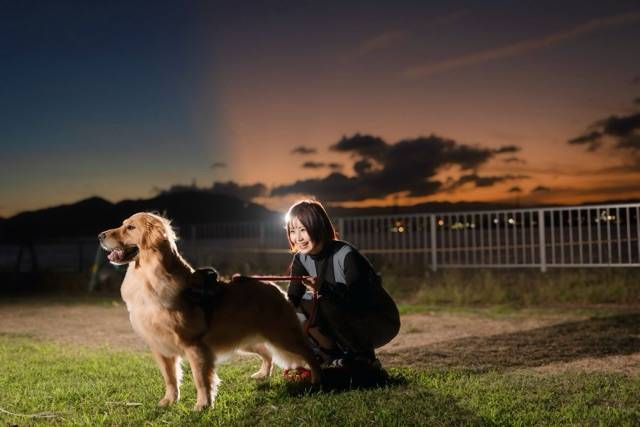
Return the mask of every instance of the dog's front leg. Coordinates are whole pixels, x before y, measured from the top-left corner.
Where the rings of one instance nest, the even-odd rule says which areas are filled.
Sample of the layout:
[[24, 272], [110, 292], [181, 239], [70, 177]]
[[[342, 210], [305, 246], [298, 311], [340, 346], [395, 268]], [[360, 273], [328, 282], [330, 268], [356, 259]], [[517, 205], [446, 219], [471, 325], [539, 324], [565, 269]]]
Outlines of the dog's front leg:
[[185, 356], [189, 361], [197, 393], [197, 401], [194, 410], [199, 411], [213, 405], [217, 391], [217, 387], [220, 381], [215, 372], [214, 358], [207, 347], [194, 345], [185, 349]]
[[182, 377], [182, 371], [179, 357], [166, 357], [159, 353], [153, 352], [154, 357], [160, 368], [165, 384], [165, 394], [158, 404], [160, 406], [166, 406], [174, 403], [180, 398], [180, 384]]

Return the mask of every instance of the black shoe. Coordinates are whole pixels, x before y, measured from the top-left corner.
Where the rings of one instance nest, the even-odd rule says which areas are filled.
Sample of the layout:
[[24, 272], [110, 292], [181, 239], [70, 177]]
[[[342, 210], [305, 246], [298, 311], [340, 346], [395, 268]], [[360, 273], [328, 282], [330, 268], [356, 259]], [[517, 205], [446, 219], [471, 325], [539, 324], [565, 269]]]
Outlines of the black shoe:
[[343, 357], [338, 357], [340, 358], [335, 358], [328, 360], [325, 361], [321, 366], [322, 368], [327, 369], [327, 368], [334, 369], [347, 369], [348, 367], [348, 361], [347, 359]]
[[351, 369], [373, 371], [378, 371], [382, 370], [382, 366], [379, 360], [375, 356], [371, 357], [365, 356], [355, 356], [350, 359], [349, 362]]
[[373, 355], [357, 355], [348, 354], [336, 357], [323, 363], [322, 367], [327, 368], [337, 368], [352, 371], [382, 371], [383, 369], [379, 360]]

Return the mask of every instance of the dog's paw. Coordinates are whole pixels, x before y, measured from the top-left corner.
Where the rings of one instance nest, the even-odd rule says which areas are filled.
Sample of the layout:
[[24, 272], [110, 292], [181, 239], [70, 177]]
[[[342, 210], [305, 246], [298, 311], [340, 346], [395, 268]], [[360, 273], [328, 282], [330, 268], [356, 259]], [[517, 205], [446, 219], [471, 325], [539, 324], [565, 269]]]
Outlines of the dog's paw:
[[169, 406], [170, 405], [174, 403], [178, 400], [176, 396], [166, 396], [166, 395], [158, 402], [158, 406], [163, 407]]
[[251, 375], [250, 378], [257, 380], [261, 380], [266, 378], [269, 376], [269, 372], [265, 372], [261, 370], [260, 370]]
[[194, 411], [201, 411], [207, 408], [207, 407], [212, 406], [211, 402], [207, 401], [201, 401], [203, 402], [198, 401], [194, 407]]

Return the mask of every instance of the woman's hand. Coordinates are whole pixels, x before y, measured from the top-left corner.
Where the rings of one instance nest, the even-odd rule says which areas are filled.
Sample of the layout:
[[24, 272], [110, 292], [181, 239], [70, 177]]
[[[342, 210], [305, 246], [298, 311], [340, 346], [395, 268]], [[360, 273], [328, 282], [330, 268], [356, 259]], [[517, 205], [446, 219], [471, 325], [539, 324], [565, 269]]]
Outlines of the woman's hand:
[[310, 276], [303, 279], [302, 278], [302, 283], [304, 284], [308, 291], [314, 292], [316, 288], [316, 277], [312, 277]]

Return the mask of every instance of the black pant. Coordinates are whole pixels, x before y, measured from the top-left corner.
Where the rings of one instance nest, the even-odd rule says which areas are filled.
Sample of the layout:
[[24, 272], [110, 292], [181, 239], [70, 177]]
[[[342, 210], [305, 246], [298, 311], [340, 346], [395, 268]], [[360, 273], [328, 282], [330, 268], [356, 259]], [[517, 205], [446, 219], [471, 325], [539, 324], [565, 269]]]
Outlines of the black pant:
[[[398, 333], [400, 326], [400, 321], [398, 311], [393, 301], [383, 290], [384, 294], [374, 296], [366, 305], [350, 304], [335, 301], [321, 296], [317, 301], [316, 315], [313, 326], [317, 326], [324, 335], [331, 339], [344, 351], [355, 354], [373, 354], [375, 348], [381, 347], [391, 341]], [[301, 305], [308, 318], [310, 315], [310, 302], [306, 301]]]

